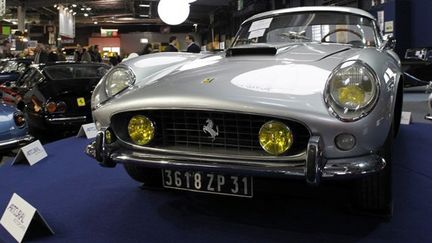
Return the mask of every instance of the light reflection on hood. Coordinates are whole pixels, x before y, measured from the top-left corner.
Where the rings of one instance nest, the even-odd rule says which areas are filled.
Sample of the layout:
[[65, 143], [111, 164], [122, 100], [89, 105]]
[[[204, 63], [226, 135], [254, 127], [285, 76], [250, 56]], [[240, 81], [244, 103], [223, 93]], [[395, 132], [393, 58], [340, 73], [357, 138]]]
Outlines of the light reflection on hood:
[[241, 88], [259, 92], [274, 93], [296, 95], [311, 95], [317, 93], [321, 93], [324, 89], [327, 78], [330, 74], [330, 71], [310, 65], [300, 64], [292, 64], [290, 65], [277, 65], [255, 70], [238, 75], [231, 80], [232, 84]]

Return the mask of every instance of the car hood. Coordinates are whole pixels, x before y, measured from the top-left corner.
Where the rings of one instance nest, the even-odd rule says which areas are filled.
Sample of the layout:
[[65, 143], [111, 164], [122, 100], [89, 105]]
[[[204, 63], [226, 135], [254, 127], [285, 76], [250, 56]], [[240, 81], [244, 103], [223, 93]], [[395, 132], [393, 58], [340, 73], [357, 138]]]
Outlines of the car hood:
[[[323, 91], [327, 80], [332, 70], [344, 59], [356, 52], [345, 45], [294, 44], [277, 47], [275, 55], [253, 55], [249, 54], [228, 56], [224, 53], [213, 55], [187, 56], [183, 54], [175, 57], [179, 60], [184, 58], [183, 62], [174, 63], [146, 77], [141, 76], [142, 72], [146, 72], [143, 63], [151, 64], [152, 58], [139, 59], [134, 62], [127, 63], [137, 75], [137, 83], [131, 90], [120, 95], [112, 101], [123, 105], [125, 110], [143, 109], [141, 107], [164, 108], [217, 109], [222, 110], [241, 110], [247, 112], [258, 112], [257, 108], [267, 110], [276, 108], [292, 112], [298, 112], [311, 111], [311, 114], [329, 114], [323, 102]], [[159, 58], [167, 57], [162, 54]]]

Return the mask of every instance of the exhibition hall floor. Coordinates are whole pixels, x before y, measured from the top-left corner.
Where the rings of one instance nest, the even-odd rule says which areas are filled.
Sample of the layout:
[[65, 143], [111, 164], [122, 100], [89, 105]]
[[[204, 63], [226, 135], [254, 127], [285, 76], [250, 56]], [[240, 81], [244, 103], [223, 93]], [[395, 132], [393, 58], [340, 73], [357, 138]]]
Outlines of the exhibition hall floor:
[[[305, 186], [303, 181], [296, 182], [290, 186], [275, 187], [271, 193], [257, 193], [253, 199], [244, 199], [206, 195], [172, 191], [150, 191], [140, 189], [138, 183], [129, 178], [121, 166], [112, 169], [102, 168], [93, 160], [82, 152], [89, 141], [83, 138], [68, 138], [44, 145], [49, 156], [34, 166], [22, 165], [10, 166], [10, 161], [4, 163], [0, 168], [0, 209], [2, 214], [13, 193], [17, 193], [39, 210], [42, 215], [55, 232], [55, 235], [32, 239], [37, 242], [285, 242], [290, 241], [315, 242], [321, 240], [335, 242], [360, 241], [384, 241], [405, 242], [414, 240], [418, 242], [432, 242], [430, 227], [432, 220], [432, 159], [430, 155], [430, 144], [432, 144], [432, 125], [416, 123], [408, 126], [402, 126], [394, 148], [393, 184], [394, 190], [394, 217], [390, 220], [351, 212], [349, 205], [349, 192], [343, 184], [327, 183], [317, 188]], [[13, 238], [0, 226], [0, 241], [13, 242]]]

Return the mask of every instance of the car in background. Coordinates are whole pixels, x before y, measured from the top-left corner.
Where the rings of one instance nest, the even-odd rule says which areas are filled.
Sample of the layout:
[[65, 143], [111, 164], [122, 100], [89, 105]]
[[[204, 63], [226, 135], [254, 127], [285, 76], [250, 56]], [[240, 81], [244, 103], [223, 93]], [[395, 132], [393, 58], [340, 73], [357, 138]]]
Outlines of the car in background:
[[0, 102], [0, 161], [4, 154], [10, 153], [14, 149], [18, 148], [27, 144], [34, 140], [34, 137], [28, 134], [28, 128], [26, 120], [24, 114], [13, 106]]
[[428, 91], [432, 93], [432, 48], [428, 47], [429, 48], [413, 48], [407, 49], [405, 55], [405, 59], [402, 63], [403, 68], [405, 76], [405, 81], [404, 83], [405, 87], [426, 86]]
[[96, 139], [85, 151], [104, 167], [113, 167], [117, 164], [123, 164], [130, 177], [146, 184], [158, 184], [165, 188], [252, 198], [255, 178], [264, 179], [279, 178], [276, 183], [289, 183], [289, 179], [303, 179], [306, 183], [316, 186], [323, 180], [331, 180], [353, 186], [351, 195], [356, 208], [386, 215], [392, 214], [391, 151], [393, 140], [399, 128], [402, 106], [403, 84], [400, 60], [394, 51], [394, 38], [382, 39], [375, 18], [367, 12], [359, 9], [342, 7], [303, 7], [276, 10], [255, 15], [243, 22], [230, 48], [225, 52], [217, 54], [163, 53], [146, 55], [128, 60], [111, 69], [96, 87], [92, 97], [92, 112], [98, 132]]
[[79, 128], [82, 124], [92, 122], [90, 106], [90, 100], [92, 92], [95, 86], [110, 68], [108, 65], [99, 63], [59, 62], [55, 63], [34, 65], [27, 70], [17, 84], [18, 88], [17, 92], [21, 95], [22, 99], [17, 105], [26, 115], [31, 131], [72, 131]]
[[7, 82], [15, 82], [24, 71], [31, 65], [32, 61], [33, 60], [27, 59], [3, 59], [1, 60], [0, 61], [0, 84], [4, 84]]

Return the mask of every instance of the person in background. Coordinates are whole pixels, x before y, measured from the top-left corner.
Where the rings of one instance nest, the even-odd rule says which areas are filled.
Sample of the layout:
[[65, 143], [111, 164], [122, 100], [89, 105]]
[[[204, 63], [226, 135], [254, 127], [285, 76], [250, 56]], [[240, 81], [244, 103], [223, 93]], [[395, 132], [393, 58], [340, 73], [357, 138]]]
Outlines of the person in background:
[[178, 50], [176, 46], [177, 42], [177, 37], [175, 36], [171, 36], [169, 39], [169, 45], [165, 51], [166, 52], [178, 52]]
[[112, 66], [116, 66], [117, 64], [121, 62], [121, 59], [117, 52], [114, 52], [112, 57], [109, 58], [109, 61]]
[[147, 43], [139, 54], [140, 55], [151, 54], [153, 51], [152, 46], [149, 42], [148, 45]]
[[50, 51], [48, 55], [47, 62], [55, 62], [59, 61], [59, 58], [57, 49], [54, 45], [50, 47]]
[[102, 62], [102, 59], [98, 45], [94, 45], [94, 52], [95, 58], [95, 62]]
[[201, 52], [201, 48], [193, 41], [195, 41], [193, 36], [188, 34], [185, 38], [185, 41], [187, 45], [187, 52], [195, 53], [199, 53]]
[[74, 55], [74, 60], [77, 62], [91, 62], [91, 57], [89, 53], [87, 52], [85, 48], [82, 48], [82, 46], [78, 44], [77, 47], [77, 49]]
[[90, 46], [88, 52], [91, 58], [91, 61], [94, 62], [100, 62], [102, 61], [97, 45], [93, 45], [95, 46]]
[[0, 53], [1, 51], [0, 57], [3, 58], [10, 58], [14, 57], [11, 51], [11, 44], [8, 40], [4, 40], [0, 48]]
[[46, 63], [48, 60], [48, 53], [44, 44], [40, 43], [38, 43], [35, 49], [35, 53], [34, 62], [36, 64], [42, 63]]

